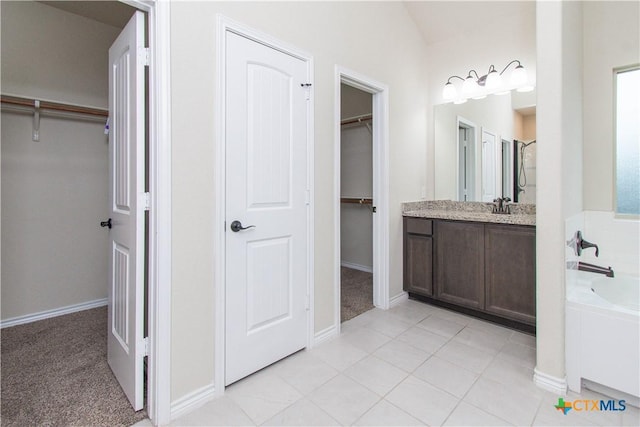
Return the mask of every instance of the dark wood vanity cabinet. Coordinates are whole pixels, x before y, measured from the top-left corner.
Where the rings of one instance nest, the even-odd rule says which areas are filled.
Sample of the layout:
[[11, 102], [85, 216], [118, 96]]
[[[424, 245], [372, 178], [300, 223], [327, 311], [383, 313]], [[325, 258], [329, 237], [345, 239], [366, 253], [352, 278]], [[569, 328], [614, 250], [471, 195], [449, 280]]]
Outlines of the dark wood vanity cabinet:
[[404, 217], [404, 234], [403, 238], [404, 252], [404, 289], [409, 292], [414, 292], [422, 295], [429, 296], [433, 296], [433, 263], [432, 259], [433, 253], [432, 220]]
[[440, 302], [496, 317], [529, 325], [535, 325], [535, 227], [516, 225], [404, 217], [404, 290], [436, 302]]
[[535, 266], [535, 227], [486, 224], [485, 229], [485, 310], [493, 314], [530, 324], [535, 324], [535, 281], [536, 277]]
[[435, 241], [436, 248], [435, 255], [435, 296], [440, 300], [475, 309], [482, 309], [484, 305], [484, 276], [485, 272], [484, 259], [484, 225], [480, 223], [471, 223], [441, 220], [436, 222]]

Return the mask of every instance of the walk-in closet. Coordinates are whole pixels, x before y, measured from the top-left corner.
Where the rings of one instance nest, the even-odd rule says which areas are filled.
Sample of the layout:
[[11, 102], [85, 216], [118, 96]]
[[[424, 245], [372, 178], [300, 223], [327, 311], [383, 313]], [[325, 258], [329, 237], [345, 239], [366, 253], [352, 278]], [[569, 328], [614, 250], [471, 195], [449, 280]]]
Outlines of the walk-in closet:
[[348, 85], [341, 84], [341, 127], [340, 154], [341, 164], [340, 171], [341, 193], [340, 203], [341, 243], [341, 321], [343, 322], [373, 308], [373, 216], [376, 208], [373, 198], [373, 153], [372, 134], [373, 130], [372, 95]]

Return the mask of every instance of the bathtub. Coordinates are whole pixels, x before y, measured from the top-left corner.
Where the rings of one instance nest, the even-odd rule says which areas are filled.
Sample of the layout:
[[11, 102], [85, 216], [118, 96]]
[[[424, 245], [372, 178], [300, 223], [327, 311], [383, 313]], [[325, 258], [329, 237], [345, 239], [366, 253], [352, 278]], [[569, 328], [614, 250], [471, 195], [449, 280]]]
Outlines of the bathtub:
[[583, 382], [598, 385], [627, 395], [637, 402], [640, 397], [640, 278], [618, 274], [613, 278], [608, 278], [602, 275], [574, 270], [567, 270], [566, 341], [566, 360], [567, 382], [570, 390], [580, 393]]

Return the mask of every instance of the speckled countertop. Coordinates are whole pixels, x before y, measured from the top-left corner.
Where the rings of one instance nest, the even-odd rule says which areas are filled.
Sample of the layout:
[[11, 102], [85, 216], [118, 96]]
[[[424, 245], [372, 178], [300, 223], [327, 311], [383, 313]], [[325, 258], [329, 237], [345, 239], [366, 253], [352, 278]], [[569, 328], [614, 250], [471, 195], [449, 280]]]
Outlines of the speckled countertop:
[[446, 200], [437, 200], [435, 201], [423, 201], [402, 203], [402, 210], [403, 216], [466, 221], [521, 225], [535, 226], [536, 222], [536, 210], [534, 204], [510, 204], [511, 214], [496, 214], [492, 213], [492, 203], [474, 202], [462, 202]]

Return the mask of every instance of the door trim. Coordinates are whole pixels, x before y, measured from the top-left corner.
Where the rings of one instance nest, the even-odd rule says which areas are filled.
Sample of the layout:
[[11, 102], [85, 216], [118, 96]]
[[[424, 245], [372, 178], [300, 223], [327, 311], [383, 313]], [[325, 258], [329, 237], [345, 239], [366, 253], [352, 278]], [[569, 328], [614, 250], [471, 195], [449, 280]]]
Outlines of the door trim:
[[151, 55], [149, 70], [149, 189], [151, 197], [151, 208], [149, 212], [149, 259], [148, 332], [149, 340], [147, 404], [147, 412], [154, 425], [168, 424], [171, 419], [171, 365], [170, 361], [171, 347], [171, 132], [170, 67], [170, 2], [138, 0], [119, 0], [148, 14], [148, 21], [149, 44]]
[[469, 129], [473, 129], [473, 140], [471, 143], [472, 147], [473, 165], [473, 175], [471, 178], [473, 181], [472, 185], [474, 194], [470, 201], [476, 201], [476, 173], [477, 165], [476, 167], [477, 135], [478, 126], [469, 120], [461, 116], [456, 116], [457, 129], [456, 134], [456, 191], [455, 189], [456, 200], [460, 201], [464, 201], [460, 196], [460, 176], [461, 172], [460, 167], [460, 138], [459, 129], [462, 127]]
[[372, 111], [374, 119], [372, 125], [373, 163], [373, 197], [377, 210], [373, 217], [373, 292], [374, 306], [385, 310], [389, 308], [389, 168], [389, 89], [387, 85], [344, 67], [335, 65], [334, 147], [334, 311], [334, 320], [337, 334], [340, 335], [340, 313], [341, 309], [340, 284], [341, 249], [340, 244], [341, 232], [340, 216], [341, 162], [341, 147], [340, 104], [341, 92], [340, 85], [343, 83], [366, 92], [372, 94]]
[[[312, 55], [276, 38], [231, 19], [221, 14], [217, 14], [216, 49], [216, 90], [215, 123], [217, 129], [215, 145], [215, 176], [216, 182], [214, 231], [215, 245], [214, 263], [215, 313], [214, 388], [214, 396], [222, 396], [225, 389], [225, 336], [226, 332], [225, 317], [225, 279], [226, 275], [225, 266], [226, 261], [225, 246], [226, 179], [225, 146], [226, 96], [225, 92], [226, 78], [226, 36], [229, 31], [299, 59], [306, 62], [309, 83], [314, 84], [313, 72], [314, 68]], [[314, 327], [314, 173], [314, 89], [311, 85], [310, 100], [307, 104], [307, 179], [309, 191], [309, 203], [307, 221], [307, 235], [309, 244], [307, 256], [308, 266], [307, 290], [309, 298], [307, 341], [307, 347], [311, 347]]]

